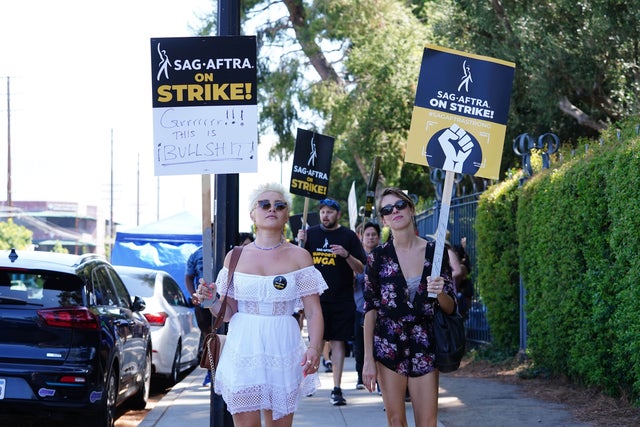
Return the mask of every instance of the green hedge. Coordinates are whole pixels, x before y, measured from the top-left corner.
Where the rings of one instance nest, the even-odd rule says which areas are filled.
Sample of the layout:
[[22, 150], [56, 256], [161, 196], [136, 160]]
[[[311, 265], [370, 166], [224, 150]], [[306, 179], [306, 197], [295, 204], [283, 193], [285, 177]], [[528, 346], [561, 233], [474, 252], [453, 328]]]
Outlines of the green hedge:
[[487, 309], [487, 319], [489, 323], [494, 344], [501, 350], [511, 351], [519, 349], [519, 285], [517, 244], [516, 239], [516, 219], [517, 197], [516, 191], [518, 183], [515, 178], [492, 187], [483, 193], [478, 203], [475, 226], [477, 234], [476, 248], [478, 279], [478, 291]]
[[477, 236], [478, 284], [481, 296], [487, 307], [488, 318], [495, 345], [503, 349], [517, 348], [519, 335], [518, 297], [519, 279], [523, 281], [526, 292], [526, 311], [528, 326], [527, 351], [537, 367], [556, 375], [564, 375], [577, 382], [600, 388], [615, 396], [624, 395], [640, 400], [640, 312], [637, 308], [640, 298], [640, 166], [640, 138], [636, 135], [635, 127], [640, 118], [619, 125], [623, 135], [619, 141], [614, 129], [602, 135], [604, 144], [591, 143], [587, 153], [548, 170], [538, 172], [520, 188], [515, 177], [485, 192], [479, 204], [476, 224]]

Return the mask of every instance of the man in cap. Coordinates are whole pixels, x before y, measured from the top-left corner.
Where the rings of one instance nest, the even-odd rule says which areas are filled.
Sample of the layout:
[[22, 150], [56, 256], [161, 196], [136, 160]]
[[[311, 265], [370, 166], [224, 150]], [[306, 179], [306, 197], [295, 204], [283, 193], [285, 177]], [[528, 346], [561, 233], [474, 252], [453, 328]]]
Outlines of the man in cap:
[[332, 199], [328, 198], [319, 201], [319, 213], [320, 223], [306, 230], [302, 227], [299, 231], [297, 238], [311, 254], [314, 260], [315, 267], [320, 271], [329, 287], [320, 297], [324, 321], [324, 340], [329, 342], [331, 349], [331, 358], [334, 387], [330, 399], [332, 404], [338, 406], [345, 405], [346, 401], [342, 395], [341, 380], [346, 352], [346, 341], [352, 340], [354, 328], [355, 305], [354, 296], [354, 273], [363, 273], [366, 257], [361, 243], [355, 232], [338, 224], [341, 216], [339, 203]]

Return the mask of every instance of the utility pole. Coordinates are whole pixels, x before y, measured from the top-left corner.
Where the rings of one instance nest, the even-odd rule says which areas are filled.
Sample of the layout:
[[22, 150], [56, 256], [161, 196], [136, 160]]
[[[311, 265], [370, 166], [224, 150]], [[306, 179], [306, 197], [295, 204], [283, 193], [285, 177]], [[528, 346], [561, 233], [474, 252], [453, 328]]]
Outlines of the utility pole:
[[10, 78], [11, 77], [7, 76], [7, 127], [8, 125], [7, 138], [8, 142], [7, 147], [7, 205], [12, 208], [13, 205], [12, 200], [11, 165], [11, 133], [10, 94]]
[[114, 198], [114, 166], [113, 143], [113, 129], [111, 129], [110, 154], [110, 215], [109, 238], [109, 242], [110, 254], [113, 248], [113, 242], [114, 232], [113, 234], [114, 226], [114, 216], [113, 212]]

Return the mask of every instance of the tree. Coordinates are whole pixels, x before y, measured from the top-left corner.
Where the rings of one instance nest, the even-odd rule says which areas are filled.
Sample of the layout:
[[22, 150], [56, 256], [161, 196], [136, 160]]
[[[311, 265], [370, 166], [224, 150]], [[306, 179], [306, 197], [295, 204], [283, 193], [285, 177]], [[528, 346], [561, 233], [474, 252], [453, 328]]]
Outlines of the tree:
[[68, 249], [64, 247], [60, 241], [56, 241], [51, 251], [51, 252], [60, 253], [69, 253]]
[[[419, 15], [431, 26], [437, 42], [458, 49], [509, 60], [517, 63], [507, 141], [524, 132], [537, 135], [550, 131], [556, 133], [564, 143], [577, 140], [582, 137], [597, 137], [599, 131], [618, 121], [638, 113], [640, 106], [639, 28], [640, 3], [608, 0], [563, 0], [532, 2], [513, 0], [450, 0], [425, 3]], [[436, 9], [446, 9], [446, 13], [434, 14], [430, 12]]]
[[32, 243], [32, 237], [33, 233], [25, 227], [15, 224], [12, 218], [8, 218], [6, 221], [0, 222], [0, 249], [5, 250], [14, 248], [17, 249], [27, 249]]
[[273, 157], [290, 156], [294, 150], [296, 126], [318, 131], [336, 138], [329, 194], [344, 202], [354, 179], [363, 203], [364, 192], [374, 158], [381, 156], [380, 182], [385, 185], [397, 185], [427, 198], [434, 193], [422, 166], [403, 163], [406, 143], [426, 28], [402, 1], [380, 0], [373, 2], [357, 2], [338, 0], [307, 2], [299, 0], [270, 1], [247, 1], [243, 3], [246, 23], [260, 22], [256, 29], [259, 51], [259, 94], [261, 134], [269, 130], [277, 135], [277, 142], [270, 152]]
[[[287, 157], [293, 152], [296, 126], [316, 130], [336, 138], [329, 193], [344, 201], [354, 178], [358, 189], [364, 189], [374, 157], [381, 156], [380, 183], [399, 186], [428, 199], [433, 193], [425, 168], [403, 162], [422, 49], [428, 43], [516, 62], [516, 72], [501, 168], [503, 172], [519, 164], [510, 142], [524, 131], [536, 136], [550, 131], [556, 133], [565, 144], [583, 137], [595, 137], [599, 130], [638, 111], [640, 107], [640, 69], [638, 65], [640, 30], [640, 3], [605, 0], [523, 2], [515, 0], [381, 0], [362, 1], [340, 0], [247, 0], [243, 2], [244, 23], [257, 35], [258, 45], [261, 134], [270, 129], [279, 139], [270, 154], [275, 157]], [[212, 30], [212, 19], [203, 22], [203, 33]]]

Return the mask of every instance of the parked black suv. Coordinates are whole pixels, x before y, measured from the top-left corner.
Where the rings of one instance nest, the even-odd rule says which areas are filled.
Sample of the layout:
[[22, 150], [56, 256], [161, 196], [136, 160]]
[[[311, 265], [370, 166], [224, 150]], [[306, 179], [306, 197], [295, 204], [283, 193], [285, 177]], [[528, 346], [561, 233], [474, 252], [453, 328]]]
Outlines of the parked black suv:
[[[133, 409], [144, 409], [148, 400], [151, 374], [151, 337], [149, 323], [139, 312], [145, 308], [143, 299], [136, 297], [133, 301], [120, 277], [105, 259], [94, 254], [76, 255], [13, 250], [0, 252], [0, 415], [41, 414], [52, 419], [68, 419], [88, 426], [113, 427], [115, 420], [116, 407], [126, 400]], [[83, 415], [69, 417], [74, 412]]]

